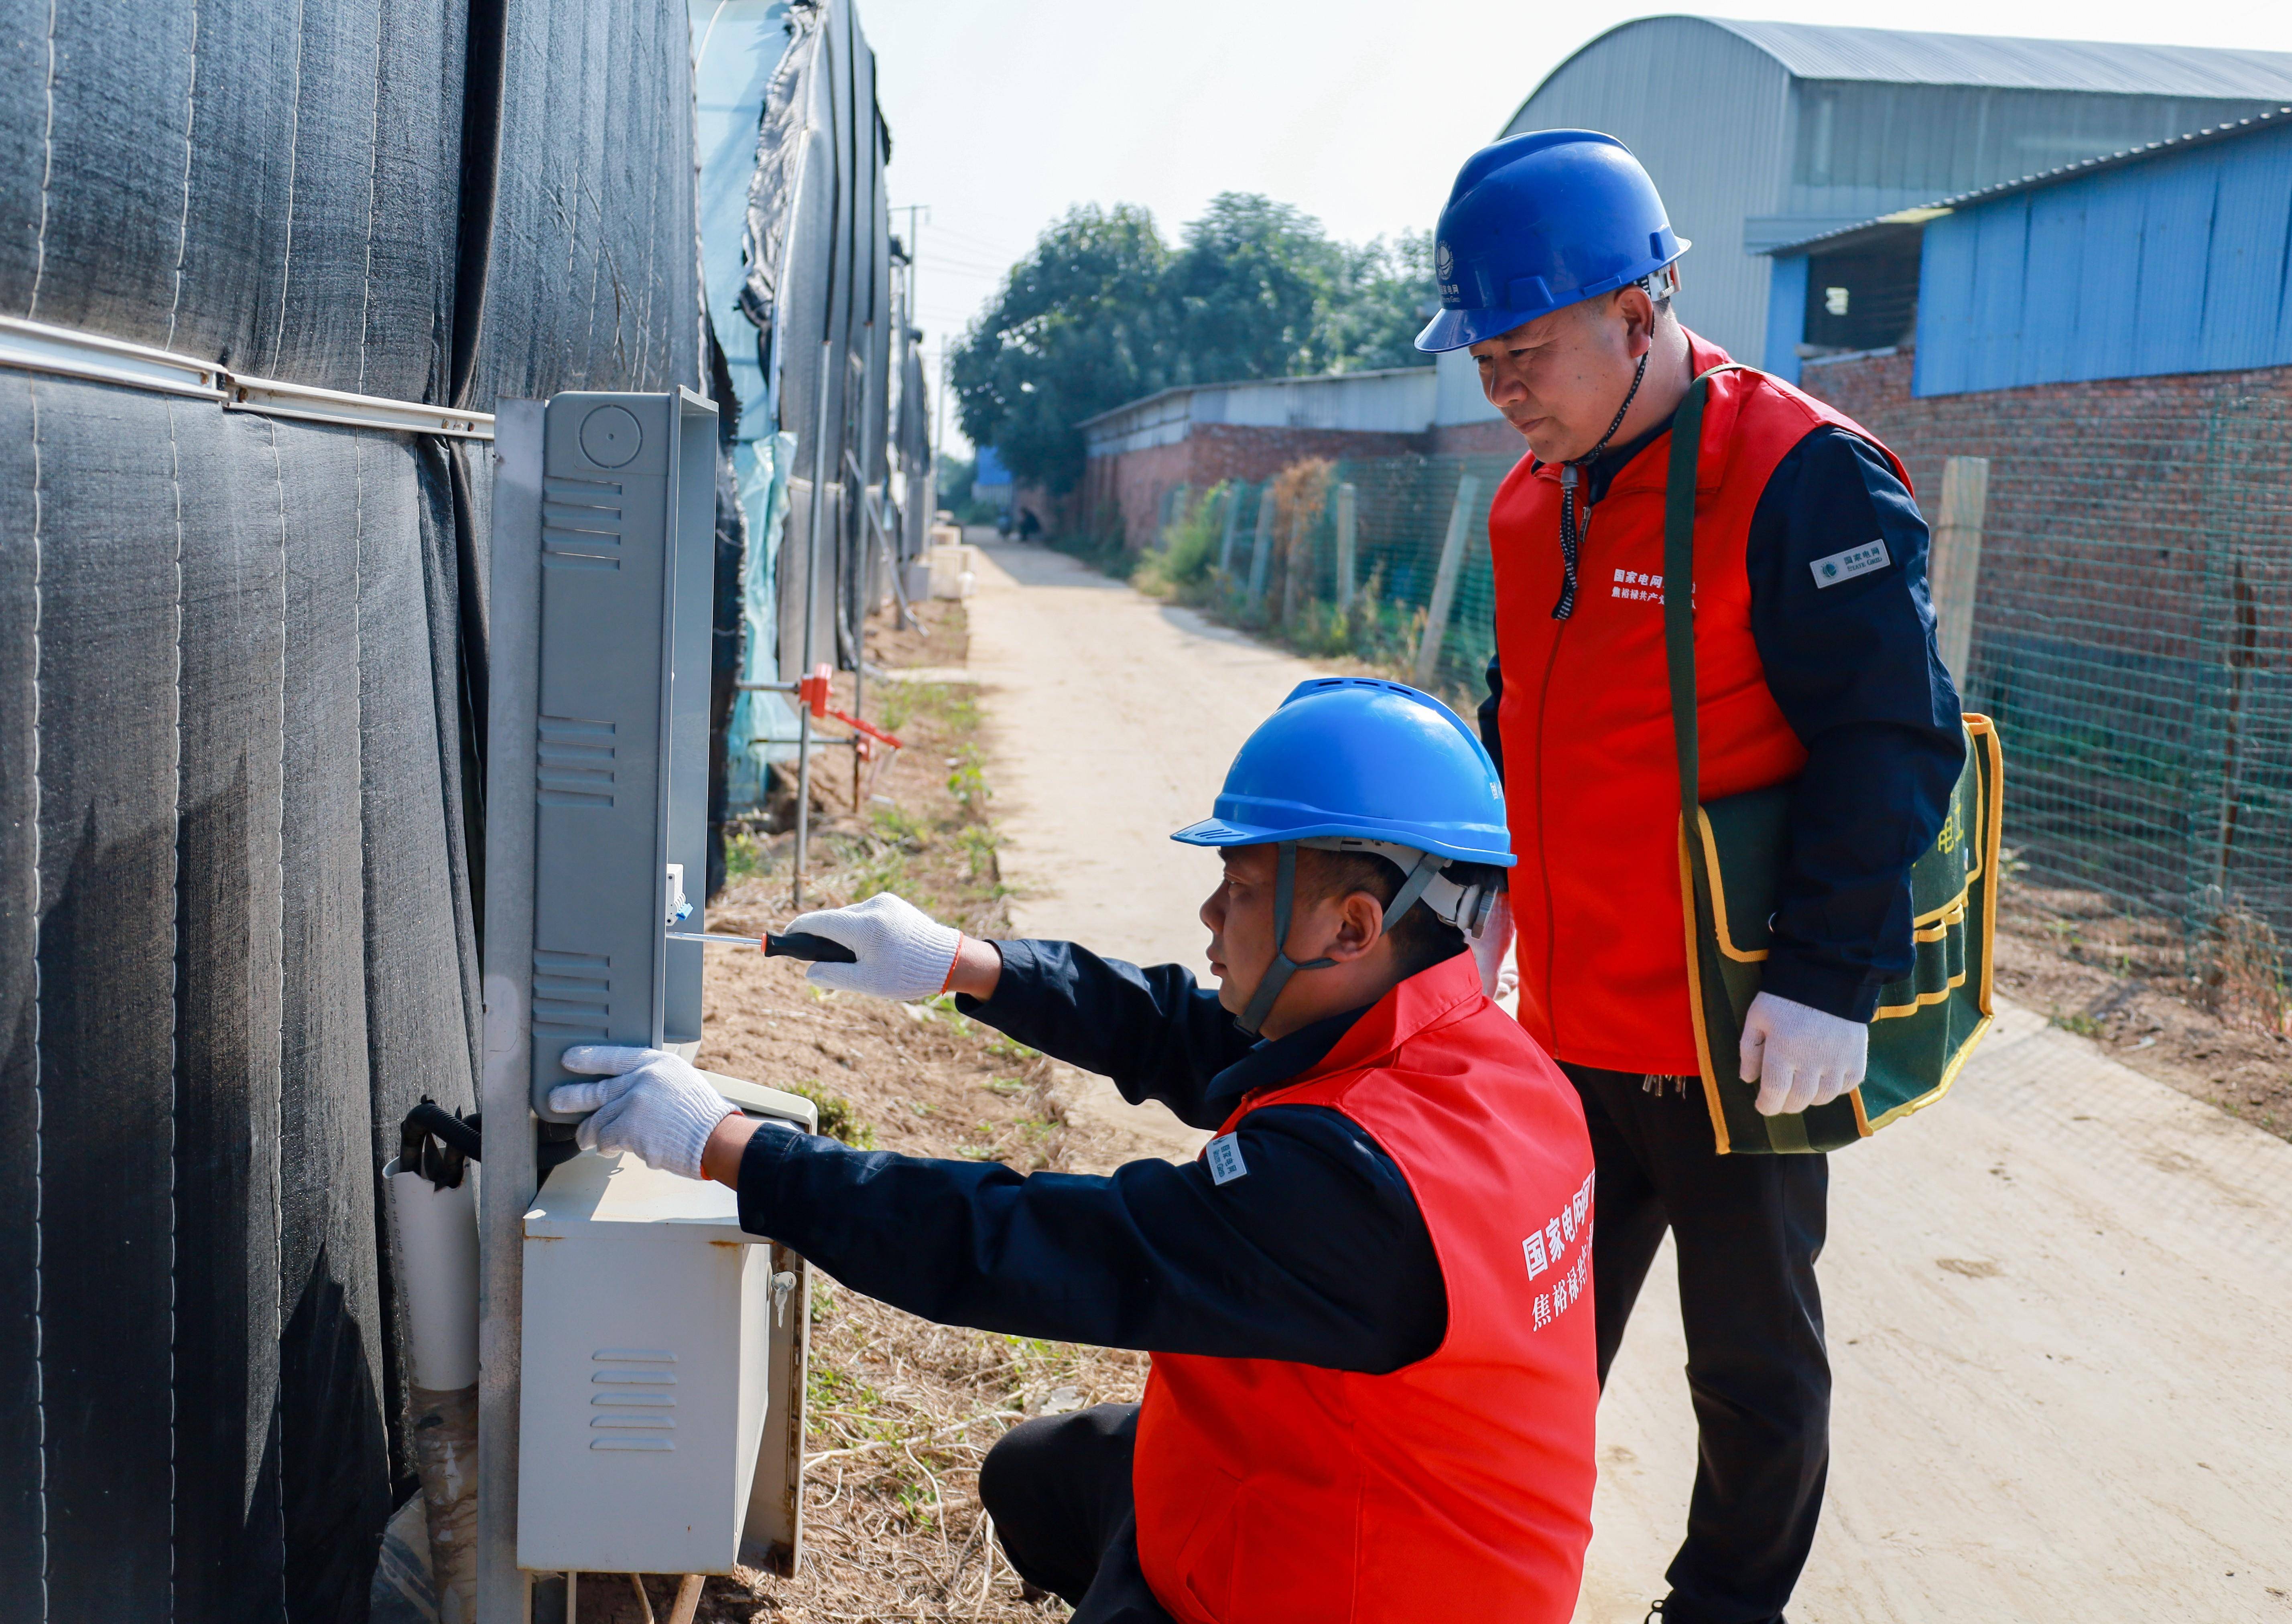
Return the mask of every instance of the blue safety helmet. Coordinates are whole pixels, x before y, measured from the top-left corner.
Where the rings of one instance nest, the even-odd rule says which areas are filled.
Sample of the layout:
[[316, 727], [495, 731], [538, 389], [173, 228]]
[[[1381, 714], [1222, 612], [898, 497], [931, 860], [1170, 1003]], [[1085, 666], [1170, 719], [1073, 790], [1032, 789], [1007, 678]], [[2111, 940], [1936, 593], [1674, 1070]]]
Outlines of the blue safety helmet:
[[1255, 1033], [1295, 971], [1328, 967], [1331, 960], [1294, 962], [1286, 951], [1293, 910], [1295, 856], [1298, 847], [1369, 852], [1388, 858], [1407, 878], [1384, 913], [1388, 931], [1419, 900], [1449, 922], [1477, 933], [1495, 896], [1493, 885], [1459, 885], [1441, 873], [1451, 862], [1509, 868], [1513, 865], [1499, 776], [1488, 752], [1463, 720], [1435, 697], [1400, 683], [1366, 678], [1327, 678], [1302, 682], [1241, 746], [1215, 802], [1213, 816], [1176, 832], [1174, 840], [1206, 848], [1276, 845], [1275, 957], [1239, 1022]]
[[1401, 683], [1368, 678], [1325, 678], [1302, 682], [1247, 740], [1231, 764], [1211, 816], [1175, 832], [1180, 842], [1218, 848], [1347, 836], [1429, 852], [1446, 859], [1508, 867], [1513, 864], [1499, 777], [1490, 757], [1464, 721], [1437, 698]]
[[1415, 341], [1422, 351], [1448, 351], [1502, 334], [1536, 318], [1642, 280], [1671, 263], [1691, 245], [1674, 233], [1653, 181], [1623, 143], [1608, 135], [1582, 130], [1547, 130], [1516, 135], [1480, 149], [1462, 167], [1435, 229], [1434, 267], [1443, 307]]

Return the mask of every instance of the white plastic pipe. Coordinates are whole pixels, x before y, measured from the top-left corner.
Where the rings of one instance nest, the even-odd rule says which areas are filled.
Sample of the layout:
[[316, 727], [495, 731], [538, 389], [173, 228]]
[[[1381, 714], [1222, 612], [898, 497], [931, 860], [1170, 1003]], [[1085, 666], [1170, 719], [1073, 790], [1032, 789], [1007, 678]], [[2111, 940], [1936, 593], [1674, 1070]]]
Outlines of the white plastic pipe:
[[391, 1238], [407, 1309], [412, 1437], [429, 1540], [432, 1583], [440, 1624], [474, 1624], [476, 1589], [478, 1312], [477, 1162], [468, 1162], [460, 1186], [440, 1190], [418, 1172], [403, 1172], [395, 1158], [383, 1170]]
[[436, 1392], [455, 1392], [478, 1381], [478, 1235], [476, 1216], [477, 1163], [469, 1163], [459, 1186], [440, 1190], [419, 1172], [402, 1171], [394, 1158], [383, 1168], [391, 1240], [398, 1261], [398, 1278], [407, 1303], [412, 1386]]

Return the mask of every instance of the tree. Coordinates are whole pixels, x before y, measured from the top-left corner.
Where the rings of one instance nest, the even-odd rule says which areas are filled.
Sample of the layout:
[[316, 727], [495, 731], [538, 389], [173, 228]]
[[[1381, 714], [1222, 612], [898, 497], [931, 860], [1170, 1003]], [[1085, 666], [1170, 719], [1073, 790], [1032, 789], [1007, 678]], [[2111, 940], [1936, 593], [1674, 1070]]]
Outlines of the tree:
[[949, 367], [965, 434], [975, 445], [994, 445], [1015, 476], [1062, 492], [1072, 488], [1083, 473], [1085, 446], [1078, 425], [1085, 418], [1166, 386], [1169, 358], [1160, 285], [1170, 256], [1146, 211], [1125, 205], [1108, 211], [1089, 205], [1075, 208], [1045, 232], [1028, 258], [1013, 268], [995, 301], [969, 329]]
[[1328, 358], [1319, 353], [1324, 307], [1341, 268], [1343, 251], [1329, 241], [1318, 221], [1294, 207], [1258, 195], [1225, 193], [1214, 197], [1204, 214], [1186, 228], [1184, 248], [1174, 259], [1165, 285], [1178, 352], [1171, 370], [1184, 382], [1206, 383], [1285, 375], [1321, 369]]
[[1064, 493], [1078, 483], [1085, 466], [1085, 419], [1166, 387], [1430, 363], [1411, 343], [1438, 292], [1432, 277], [1429, 233], [1352, 245], [1330, 239], [1318, 221], [1290, 205], [1255, 194], [1224, 193], [1213, 199], [1174, 253], [1163, 244], [1148, 213], [1130, 205], [1076, 207], [1045, 232], [964, 336], [949, 368], [965, 432], [974, 444], [996, 446], [1016, 477]]
[[1334, 288], [1326, 302], [1320, 343], [1331, 370], [1343, 371], [1428, 365], [1432, 358], [1414, 348], [1414, 339], [1439, 303], [1439, 289], [1432, 270], [1432, 242], [1431, 232], [1405, 233], [1393, 239], [1377, 238], [1357, 247], [1338, 246], [1341, 260]]

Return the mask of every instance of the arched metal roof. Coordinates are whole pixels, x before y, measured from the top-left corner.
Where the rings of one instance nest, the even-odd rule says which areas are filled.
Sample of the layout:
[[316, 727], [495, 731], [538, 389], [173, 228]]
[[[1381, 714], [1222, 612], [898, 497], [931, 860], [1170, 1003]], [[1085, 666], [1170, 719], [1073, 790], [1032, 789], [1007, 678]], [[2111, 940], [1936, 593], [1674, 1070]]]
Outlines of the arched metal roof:
[[1630, 144], [1662, 189], [1675, 228], [1698, 242], [1683, 310], [1701, 334], [1740, 355], [1763, 356], [1777, 285], [1763, 251], [1930, 203], [2270, 112], [2292, 102], [2292, 53], [2029, 39], [1752, 21], [1667, 13], [1621, 24], [1580, 47], [1544, 78], [1506, 125], [1506, 134], [1540, 126], [1602, 129]]
[[1621, 32], [1664, 22], [1698, 23], [1731, 32], [1761, 49], [1797, 78], [2215, 98], [2281, 99], [2292, 96], [2292, 53], [2147, 44], [1943, 34], [1723, 19], [1669, 14], [1635, 20], [1608, 30], [1570, 56], [1570, 63]]
[[2242, 138], [2292, 122], [2292, 104], [2266, 113], [2060, 166], [2048, 171], [1975, 189], [1762, 250], [1774, 258], [1804, 253], [1820, 246], [1828, 253], [1859, 245], [1847, 239], [1876, 238], [1892, 230], [1921, 228], [1931, 220], [1960, 209], [2215, 142]]

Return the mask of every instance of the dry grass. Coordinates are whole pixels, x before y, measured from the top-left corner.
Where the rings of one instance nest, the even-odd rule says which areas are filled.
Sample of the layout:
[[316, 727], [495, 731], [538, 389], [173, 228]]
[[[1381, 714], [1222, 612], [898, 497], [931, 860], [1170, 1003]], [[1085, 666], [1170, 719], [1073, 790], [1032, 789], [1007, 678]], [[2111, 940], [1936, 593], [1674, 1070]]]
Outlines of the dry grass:
[[2132, 1067], [2281, 1137], [2292, 1138], [2292, 1035], [2286, 1031], [2282, 985], [2275, 974], [2275, 945], [2264, 922], [2224, 916], [2211, 935], [2212, 948], [2194, 953], [2175, 921], [2128, 914], [2107, 896], [2009, 882], [2001, 904], [1996, 975], [2000, 990], [2047, 1015], [2057, 1026], [2087, 1038]]
[[[976, 1499], [976, 1470], [987, 1449], [1021, 1417], [1138, 1396], [1147, 1367], [1144, 1355], [932, 1325], [814, 1275], [803, 1564], [792, 1579], [747, 1572], [708, 1580], [698, 1617], [706, 1620], [1043, 1620], [1068, 1616], [1061, 1603], [1025, 1601]], [[955, 1012], [947, 1000], [910, 1007], [818, 992], [790, 961], [726, 951], [711, 956], [703, 1065], [810, 1094], [846, 1140], [914, 1155], [999, 1160], [1021, 1170], [1102, 1171], [1141, 1152], [1118, 1130], [1068, 1123], [1048, 1060]], [[993, 935], [1007, 926], [972, 689], [962, 684], [871, 682], [868, 711], [907, 744], [860, 815], [850, 808], [848, 780], [818, 797], [809, 904], [830, 906], [891, 888], [972, 935]], [[749, 933], [787, 919], [792, 836], [751, 833], [733, 864], [738, 877], [709, 910], [710, 928]], [[964, 639], [960, 606], [926, 604], [921, 631], [872, 636], [871, 655], [882, 665], [960, 665]], [[642, 1624], [643, 1613], [628, 1580], [592, 1574], [582, 1581], [581, 1624]], [[651, 1611], [665, 1624], [674, 1580], [649, 1580]]]

